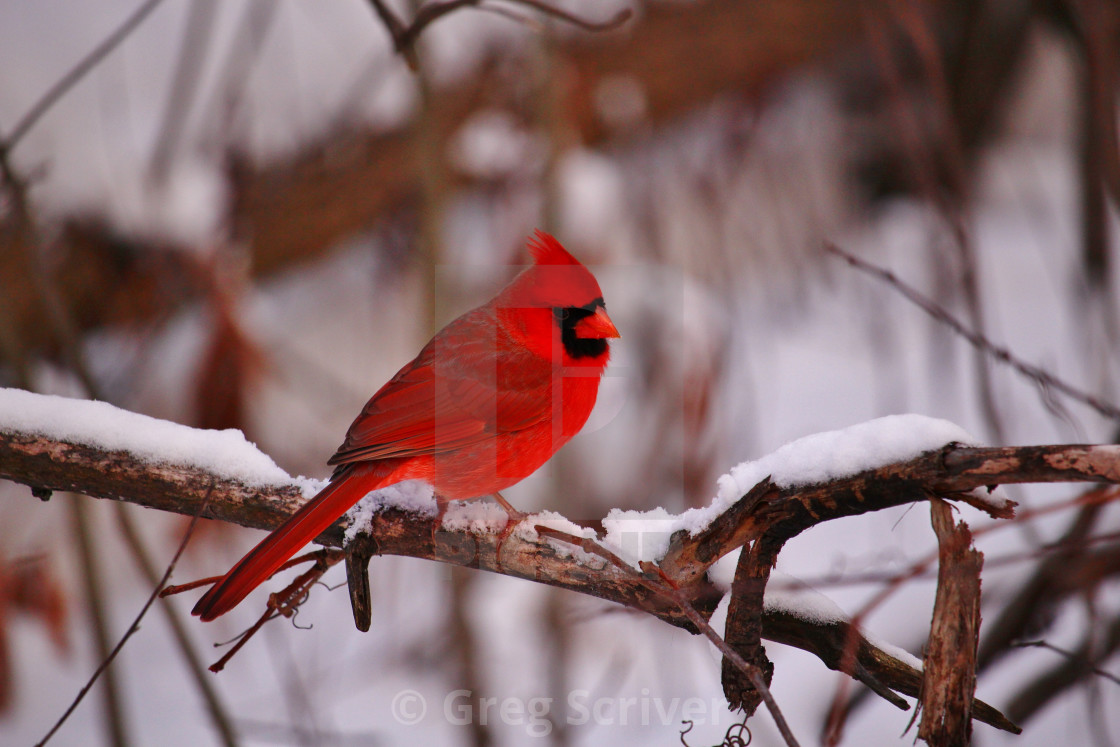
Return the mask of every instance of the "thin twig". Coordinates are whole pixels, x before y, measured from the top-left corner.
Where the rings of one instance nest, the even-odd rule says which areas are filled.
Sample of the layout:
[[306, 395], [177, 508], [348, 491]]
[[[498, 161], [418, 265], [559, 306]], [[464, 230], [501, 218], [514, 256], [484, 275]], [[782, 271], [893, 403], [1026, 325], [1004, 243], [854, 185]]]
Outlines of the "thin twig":
[[170, 577], [180, 557], [185, 549], [201, 515], [206, 510], [214, 485], [213, 480], [197, 512], [192, 518], [180, 544], [158, 584], [154, 588], [148, 599], [128, 629], [106, 659], [98, 667], [67, 709], [39, 743], [35, 747], [46, 745], [57, 731], [71, 715], [100, 676], [114, 660], [130, 637], [139, 630], [139, 624], [159, 595], [160, 590]]
[[0, 150], [6, 154], [11, 152], [27, 133], [47, 111], [134, 31], [164, 0], [147, 0], [128, 17], [107, 37], [84, 57], [38, 99], [17, 123], [9, 134], [0, 144]]
[[222, 671], [228, 662], [265, 623], [280, 616], [278, 612], [270, 607], [258, 619], [252, 626], [237, 636], [233, 647], [215, 663], [208, 667], [209, 671], [216, 673]]
[[619, 569], [639, 579], [651, 589], [672, 599], [702, 634], [706, 637], [739, 669], [745, 674], [762, 697], [786, 742], [791, 747], [797, 747], [798, 743], [765, 682], [760, 669], [746, 660], [719, 636], [676, 585], [656, 564], [643, 561], [641, 573], [614, 553], [591, 538], [581, 537], [548, 527], [537, 526], [536, 531], [540, 534], [562, 540], [606, 560]]
[[[206, 586], [210, 586], [222, 580], [225, 576], [212, 576], [181, 584], [165, 586], [160, 593], [160, 597], [168, 597]], [[290, 559], [277, 568], [269, 578], [289, 568], [311, 560], [317, 560], [324, 550], [312, 551]]]
[[1098, 667], [1094, 666], [1077, 653], [1055, 646], [1043, 640], [1035, 640], [1033, 641], [1027, 641], [1015, 642], [1011, 644], [1013, 647], [1020, 648], [1034, 647], [1049, 650], [1062, 656], [1072, 661], [1076, 661], [1084, 665], [1087, 670], [1097, 675], [1120, 685], [1120, 677]]
[[190, 4], [177, 64], [164, 110], [162, 121], [148, 168], [148, 178], [158, 187], [163, 187], [167, 184], [181, 135], [185, 128], [214, 35], [213, 30], [218, 13], [218, 3], [214, 0], [194, 0]]
[[[446, 0], [426, 3], [418, 8], [411, 23], [406, 25], [382, 0], [368, 0], [391, 36], [396, 51], [403, 55], [411, 68], [418, 69], [418, 61], [415, 51], [415, 43], [424, 29], [440, 18], [467, 7], [474, 7], [481, 10], [494, 10], [494, 8], [483, 7], [483, 0]], [[503, 0], [509, 4], [523, 6], [587, 31], [600, 32], [616, 29], [633, 16], [630, 9], [622, 9], [609, 19], [601, 22], [592, 21], [551, 5], [541, 0]]]
[[967, 327], [934, 301], [899, 279], [894, 273], [850, 254], [831, 242], [826, 241], [823, 246], [825, 251], [837, 255], [857, 269], [882, 280], [937, 321], [943, 323], [975, 347], [997, 361], [1008, 365], [1033, 381], [1043, 390], [1053, 389], [1094, 409], [1099, 413], [1115, 420], [1120, 420], [1120, 408], [1067, 383], [1041, 368], [1025, 362], [1015, 356], [1005, 347], [995, 344], [984, 335]]
[[[78, 562], [91, 624], [88, 633], [95, 647], [96, 655], [106, 664], [112, 659], [111, 638], [103, 588], [103, 570], [100, 555], [100, 535], [90, 529], [89, 507], [84, 497], [71, 495], [69, 501], [72, 523], [78, 551]], [[127, 719], [124, 715], [118, 669], [103, 667], [104, 676], [101, 683], [102, 698], [101, 702], [106, 740], [114, 745], [123, 745], [128, 743]]]
[[[185, 664], [206, 704], [214, 727], [222, 744], [233, 747], [237, 744], [237, 736], [224, 704], [205, 672], [205, 666], [188, 633], [181, 612], [166, 600], [161, 606], [169, 626], [184, 659]], [[149, 583], [161, 585], [157, 575], [157, 569], [143, 540], [124, 503], [116, 503], [117, 519], [123, 535], [140, 569]], [[166, 595], [161, 592], [158, 596], [163, 600]]]
[[[857, 586], [872, 584], [894, 584], [918, 578], [930, 578], [934, 575], [930, 567], [937, 558], [937, 552], [933, 551], [922, 558], [913, 562], [908, 568], [894, 572], [867, 572], [842, 575], [800, 576], [796, 587], [778, 581], [777, 587], [799, 588], [806, 586], [811, 588]], [[1105, 488], [1097, 488], [1069, 499], [1042, 507], [1018, 511], [1014, 523], [1004, 522], [994, 522], [972, 530], [977, 537], [1073, 508], [1106, 504], [1120, 499], [1120, 492], [1113, 485]], [[1036, 560], [1043, 554], [1065, 552], [1074, 548], [1087, 548], [1100, 544], [1117, 542], [1120, 538], [1120, 532], [1111, 532], [1079, 538], [1075, 541], [1056, 541], [1042, 544], [1033, 549], [992, 556], [986, 559], [985, 567], [993, 567]], [[865, 607], [860, 614], [866, 615], [872, 611]]]
[[[273, 0], [253, 0], [246, 7], [231, 38], [226, 54], [218, 68], [224, 71], [222, 80], [215, 86], [215, 91], [209, 104], [203, 107], [202, 121], [206, 123], [212, 146], [223, 150], [228, 147], [240, 112], [245, 103], [245, 91], [246, 83], [259, 59], [261, 51], [272, 29], [281, 5]], [[343, 99], [350, 102], [356, 96]], [[334, 127], [328, 127], [325, 131], [331, 131]]]
[[397, 15], [387, 6], [383, 0], [370, 0], [370, 4], [388, 31], [395, 42], [404, 34], [406, 27]]
[[314, 565], [295, 578], [285, 589], [270, 595], [265, 611], [252, 626], [237, 637], [236, 642], [231, 649], [208, 669], [212, 672], [217, 673], [223, 670], [225, 666], [232, 658], [265, 623], [280, 616], [292, 618], [313, 586], [329, 568], [344, 558], [346, 553], [336, 550], [324, 550], [313, 553], [318, 556]]
[[595, 32], [604, 32], [617, 29], [632, 16], [632, 11], [628, 8], [620, 9], [614, 16], [607, 20], [598, 22], [588, 20], [538, 0], [503, 0], [511, 4], [525, 6], [586, 31]]
[[[966, 226], [962, 198], [965, 180], [965, 169], [959, 129], [953, 126], [953, 110], [944, 71], [936, 45], [931, 39], [929, 29], [918, 14], [907, 11], [907, 4], [886, 4], [910, 38], [926, 75], [934, 100], [942, 111], [938, 120], [937, 135], [943, 148], [939, 159], [932, 143], [924, 135], [919, 113], [908, 101], [900, 65], [885, 32], [885, 21], [872, 17], [871, 6], [865, 2], [860, 4], [866, 28], [871, 38], [871, 49], [890, 89], [891, 110], [915, 170], [919, 188], [936, 208], [950, 230], [960, 267], [959, 279], [963, 290], [966, 312], [974, 329], [983, 334], [984, 322], [978, 285], [975, 255]], [[978, 392], [981, 408], [998, 444], [1005, 442], [1002, 421], [995, 402], [988, 360], [979, 351], [975, 356]], [[946, 165], [950, 182], [948, 189], [942, 189], [938, 177], [938, 165]]]
[[[908, 581], [928, 575], [933, 564], [938, 560], [939, 551], [935, 550], [913, 563], [906, 569], [886, 577], [876, 579], [885, 585], [866, 602], [850, 619], [852, 625], [857, 627], [891, 597], [907, 585]], [[1078, 506], [1098, 505], [1114, 501], [1117, 496], [1116, 488], [1098, 488], [1065, 501], [1042, 507], [1024, 510], [1016, 518], [1015, 524], [1004, 522], [990, 524], [973, 531], [974, 536], [979, 536], [1043, 516]], [[842, 693], [839, 689], [830, 709], [829, 724], [825, 731], [833, 735], [840, 726], [839, 719], [843, 718], [844, 710]], [[814, 587], [826, 585], [829, 581], [823, 580], [808, 580], [804, 581]], [[1046, 545], [1039, 550], [1045, 551]]]
[[690, 619], [713, 644], [747, 676], [766, 704], [781, 734], [790, 747], [797, 747], [798, 743], [767, 685], [759, 668], [749, 663], [713, 630], [708, 623], [692, 606], [687, 599], [666, 575], [652, 563], [643, 562], [643, 567], [648, 577], [654, 570], [662, 581], [662, 589], [674, 600]]

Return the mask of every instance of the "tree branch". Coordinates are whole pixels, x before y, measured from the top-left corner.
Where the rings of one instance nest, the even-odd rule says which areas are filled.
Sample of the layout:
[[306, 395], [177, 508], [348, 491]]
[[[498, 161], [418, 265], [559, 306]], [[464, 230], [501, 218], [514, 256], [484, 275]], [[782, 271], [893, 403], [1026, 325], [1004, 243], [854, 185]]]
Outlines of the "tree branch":
[[[707, 621], [723, 595], [703, 572], [717, 559], [747, 542], [763, 537], [784, 540], [817, 523], [941, 495], [969, 502], [995, 516], [1011, 517], [1013, 504], [989, 503], [967, 491], [991, 483], [1060, 481], [1120, 482], [1120, 446], [1055, 446], [976, 448], [951, 444], [915, 458], [820, 485], [777, 487], [767, 480], [727, 510], [708, 529], [692, 538], [681, 532], [660, 564], [660, 571], [691, 610], [643, 579], [594, 554], [574, 552], [570, 544], [526, 524], [503, 540], [498, 532], [446, 532], [435, 518], [388, 507], [373, 516], [367, 534], [359, 537], [365, 553], [403, 555], [495, 572], [576, 591], [645, 612], [675, 626], [698, 632], [692, 613]], [[66, 490], [187, 515], [200, 515], [248, 527], [272, 530], [303, 501], [296, 483], [252, 487], [196, 467], [151, 462], [127, 451], [109, 451], [88, 445], [52, 439], [23, 429], [0, 425], [0, 477], [29, 486], [42, 498], [54, 490]], [[761, 637], [800, 647], [817, 655], [828, 666], [857, 678], [896, 705], [906, 705], [890, 691], [916, 695], [915, 673], [842, 623], [807, 620], [788, 611], [761, 611]], [[1016, 728], [991, 707], [975, 701], [974, 717], [1010, 731]], [[343, 523], [338, 522], [316, 539], [321, 545], [343, 547]]]
[[103, 40], [80, 60], [60, 79], [41, 96], [18, 121], [0, 144], [0, 152], [7, 156], [45, 113], [92, 70], [123, 41], [161, 4], [164, 0], [146, 0]]
[[1032, 380], [1044, 392], [1054, 390], [1090, 407], [1105, 417], [1120, 421], [1120, 407], [1065, 382], [1044, 369], [1021, 360], [1007, 348], [996, 344], [987, 338], [982, 331], [968, 327], [957, 319], [938, 303], [902, 281], [894, 273], [863, 260], [847, 252], [830, 242], [826, 242], [823, 246], [825, 252], [836, 255], [853, 267], [884, 282], [932, 318], [948, 327], [978, 350], [996, 361], [1010, 366], [1024, 376]]
[[973, 489], [1009, 483], [1073, 481], [1116, 481], [1120, 475], [1120, 446], [1038, 446], [1000, 448], [972, 447], [951, 444], [909, 460], [821, 484], [771, 489], [763, 482], [695, 537], [683, 533], [675, 538], [661, 564], [666, 573], [680, 584], [700, 577], [714, 562], [727, 553], [770, 532], [784, 542], [812, 526], [825, 521], [924, 500], [931, 494], [950, 496], [999, 518], [1012, 518], [1014, 502], [990, 502], [972, 493]]
[[984, 556], [972, 547], [972, 534], [964, 523], [954, 523], [949, 505], [936, 497], [931, 502], [932, 523], [939, 542], [939, 577], [928, 646], [926, 651], [922, 695], [922, 716], [918, 735], [932, 747], [953, 747], [971, 743], [971, 704], [976, 685], [975, 673], [980, 621], [980, 576]]
[[[419, 62], [415, 48], [419, 36], [427, 26], [444, 16], [467, 7], [484, 9], [483, 0], [433, 0], [418, 7], [411, 23], [407, 25], [393, 12], [383, 0], [369, 0], [370, 4], [392, 38], [395, 50], [402, 55], [413, 70], [418, 70]], [[609, 20], [601, 22], [590, 21], [540, 0], [504, 0], [509, 4], [522, 5], [586, 31], [609, 31], [619, 27], [633, 15], [631, 9], [622, 9]]]

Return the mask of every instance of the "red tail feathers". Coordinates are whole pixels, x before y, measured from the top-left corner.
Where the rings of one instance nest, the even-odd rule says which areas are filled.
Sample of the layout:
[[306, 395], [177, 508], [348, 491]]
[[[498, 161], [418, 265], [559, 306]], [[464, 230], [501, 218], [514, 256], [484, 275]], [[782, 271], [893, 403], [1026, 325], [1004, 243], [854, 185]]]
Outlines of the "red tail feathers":
[[230, 610], [244, 599], [249, 593], [270, 576], [302, 547], [321, 533], [368, 492], [379, 487], [382, 481], [369, 476], [350, 473], [333, 480], [320, 492], [254, 548], [199, 600], [191, 612], [205, 621], [210, 621]]

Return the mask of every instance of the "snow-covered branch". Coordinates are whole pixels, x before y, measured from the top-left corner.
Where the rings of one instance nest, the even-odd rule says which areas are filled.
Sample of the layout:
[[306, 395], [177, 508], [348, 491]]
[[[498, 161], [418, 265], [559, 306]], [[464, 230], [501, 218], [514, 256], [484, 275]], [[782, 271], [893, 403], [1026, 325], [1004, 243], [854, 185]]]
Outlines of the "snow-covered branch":
[[1120, 482], [1120, 446], [1034, 446], [999, 448], [973, 447], [950, 443], [941, 448], [923, 452], [908, 459], [822, 482], [784, 487], [763, 480], [713, 520], [705, 529], [694, 534], [679, 534], [660, 562], [665, 572], [682, 584], [700, 576], [720, 557], [766, 534], [780, 535], [783, 542], [819, 523], [928, 499], [932, 495], [945, 496], [973, 506], [996, 518], [1012, 518], [1015, 504], [999, 496], [998, 492], [987, 494], [987, 486], [1033, 482]]
[[[479, 569], [574, 590], [650, 614], [675, 626], [697, 631], [685, 610], [636, 574], [562, 537], [576, 537], [613, 547], [627, 562], [656, 561], [662, 574], [706, 620], [725, 593], [705, 572], [717, 559], [747, 544], [752, 548], [740, 561], [758, 581], [752, 594], [743, 592], [737, 575], [728, 627], [744, 631], [732, 644], [750, 649], [752, 636], [791, 644], [816, 654], [827, 666], [847, 672], [896, 705], [907, 705], [894, 692], [915, 696], [921, 675], [907, 662], [871, 642], [840, 618], [799, 613], [797, 608], [763, 593], [770, 565], [786, 540], [818, 523], [940, 496], [969, 503], [996, 517], [1011, 517], [1014, 506], [984, 486], [1015, 482], [1069, 481], [1120, 482], [1120, 446], [1042, 446], [993, 449], [949, 443], [929, 450], [930, 439], [952, 433], [943, 422], [908, 416], [798, 441], [757, 462], [739, 466], [721, 485], [721, 496], [707, 509], [674, 517], [662, 511], [655, 518], [673, 528], [667, 543], [635, 558], [617, 542], [623, 524], [639, 529], [650, 515], [613, 513], [603, 522], [607, 530], [602, 536], [553, 513], [533, 515], [502, 540], [505, 516], [485, 503], [468, 504], [439, 517], [432, 511], [383, 499], [367, 508], [360, 526], [348, 527], [345, 518], [317, 538], [325, 546], [347, 549], [362, 560], [378, 554], [403, 555]], [[202, 431], [122, 411], [104, 404], [0, 390], [0, 477], [29, 486], [40, 497], [63, 490], [264, 529], [276, 528], [319, 483], [288, 476], [235, 431]], [[874, 459], [863, 455], [821, 471], [819, 465], [837, 443], [869, 443], [902, 427], [928, 434], [898, 451], [876, 449]], [[973, 717], [1006, 729], [1016, 728], [994, 709], [976, 700]], [[821, 448], [813, 472], [798, 468]]]
[[269, 529], [279, 525], [302, 501], [305, 491], [313, 491], [314, 481], [293, 479], [236, 431], [205, 431], [121, 410], [105, 403], [39, 395], [11, 389], [0, 389], [0, 477], [29, 486], [35, 495], [47, 499], [52, 491], [68, 491], [105, 499], [118, 500], [190, 516], [198, 514], [207, 495], [211, 495], [205, 516], [247, 527]]

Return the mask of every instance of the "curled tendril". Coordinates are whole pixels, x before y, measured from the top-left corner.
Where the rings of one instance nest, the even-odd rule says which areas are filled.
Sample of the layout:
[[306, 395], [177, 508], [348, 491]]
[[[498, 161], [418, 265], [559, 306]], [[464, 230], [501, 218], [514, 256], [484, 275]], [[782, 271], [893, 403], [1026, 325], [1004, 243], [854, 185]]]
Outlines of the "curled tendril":
[[290, 622], [293, 627], [299, 630], [312, 630], [315, 624], [311, 623], [304, 626], [297, 623], [297, 619], [301, 609], [300, 607], [294, 607], [290, 616]]
[[[723, 741], [716, 747], [746, 747], [753, 741], [753, 736], [745, 720], [729, 727], [725, 734]], [[683, 729], [680, 733], [680, 742], [686, 747], [691, 747], [684, 737], [693, 730], [694, 723], [690, 720], [684, 720], [681, 724], [686, 724], [687, 728]]]

